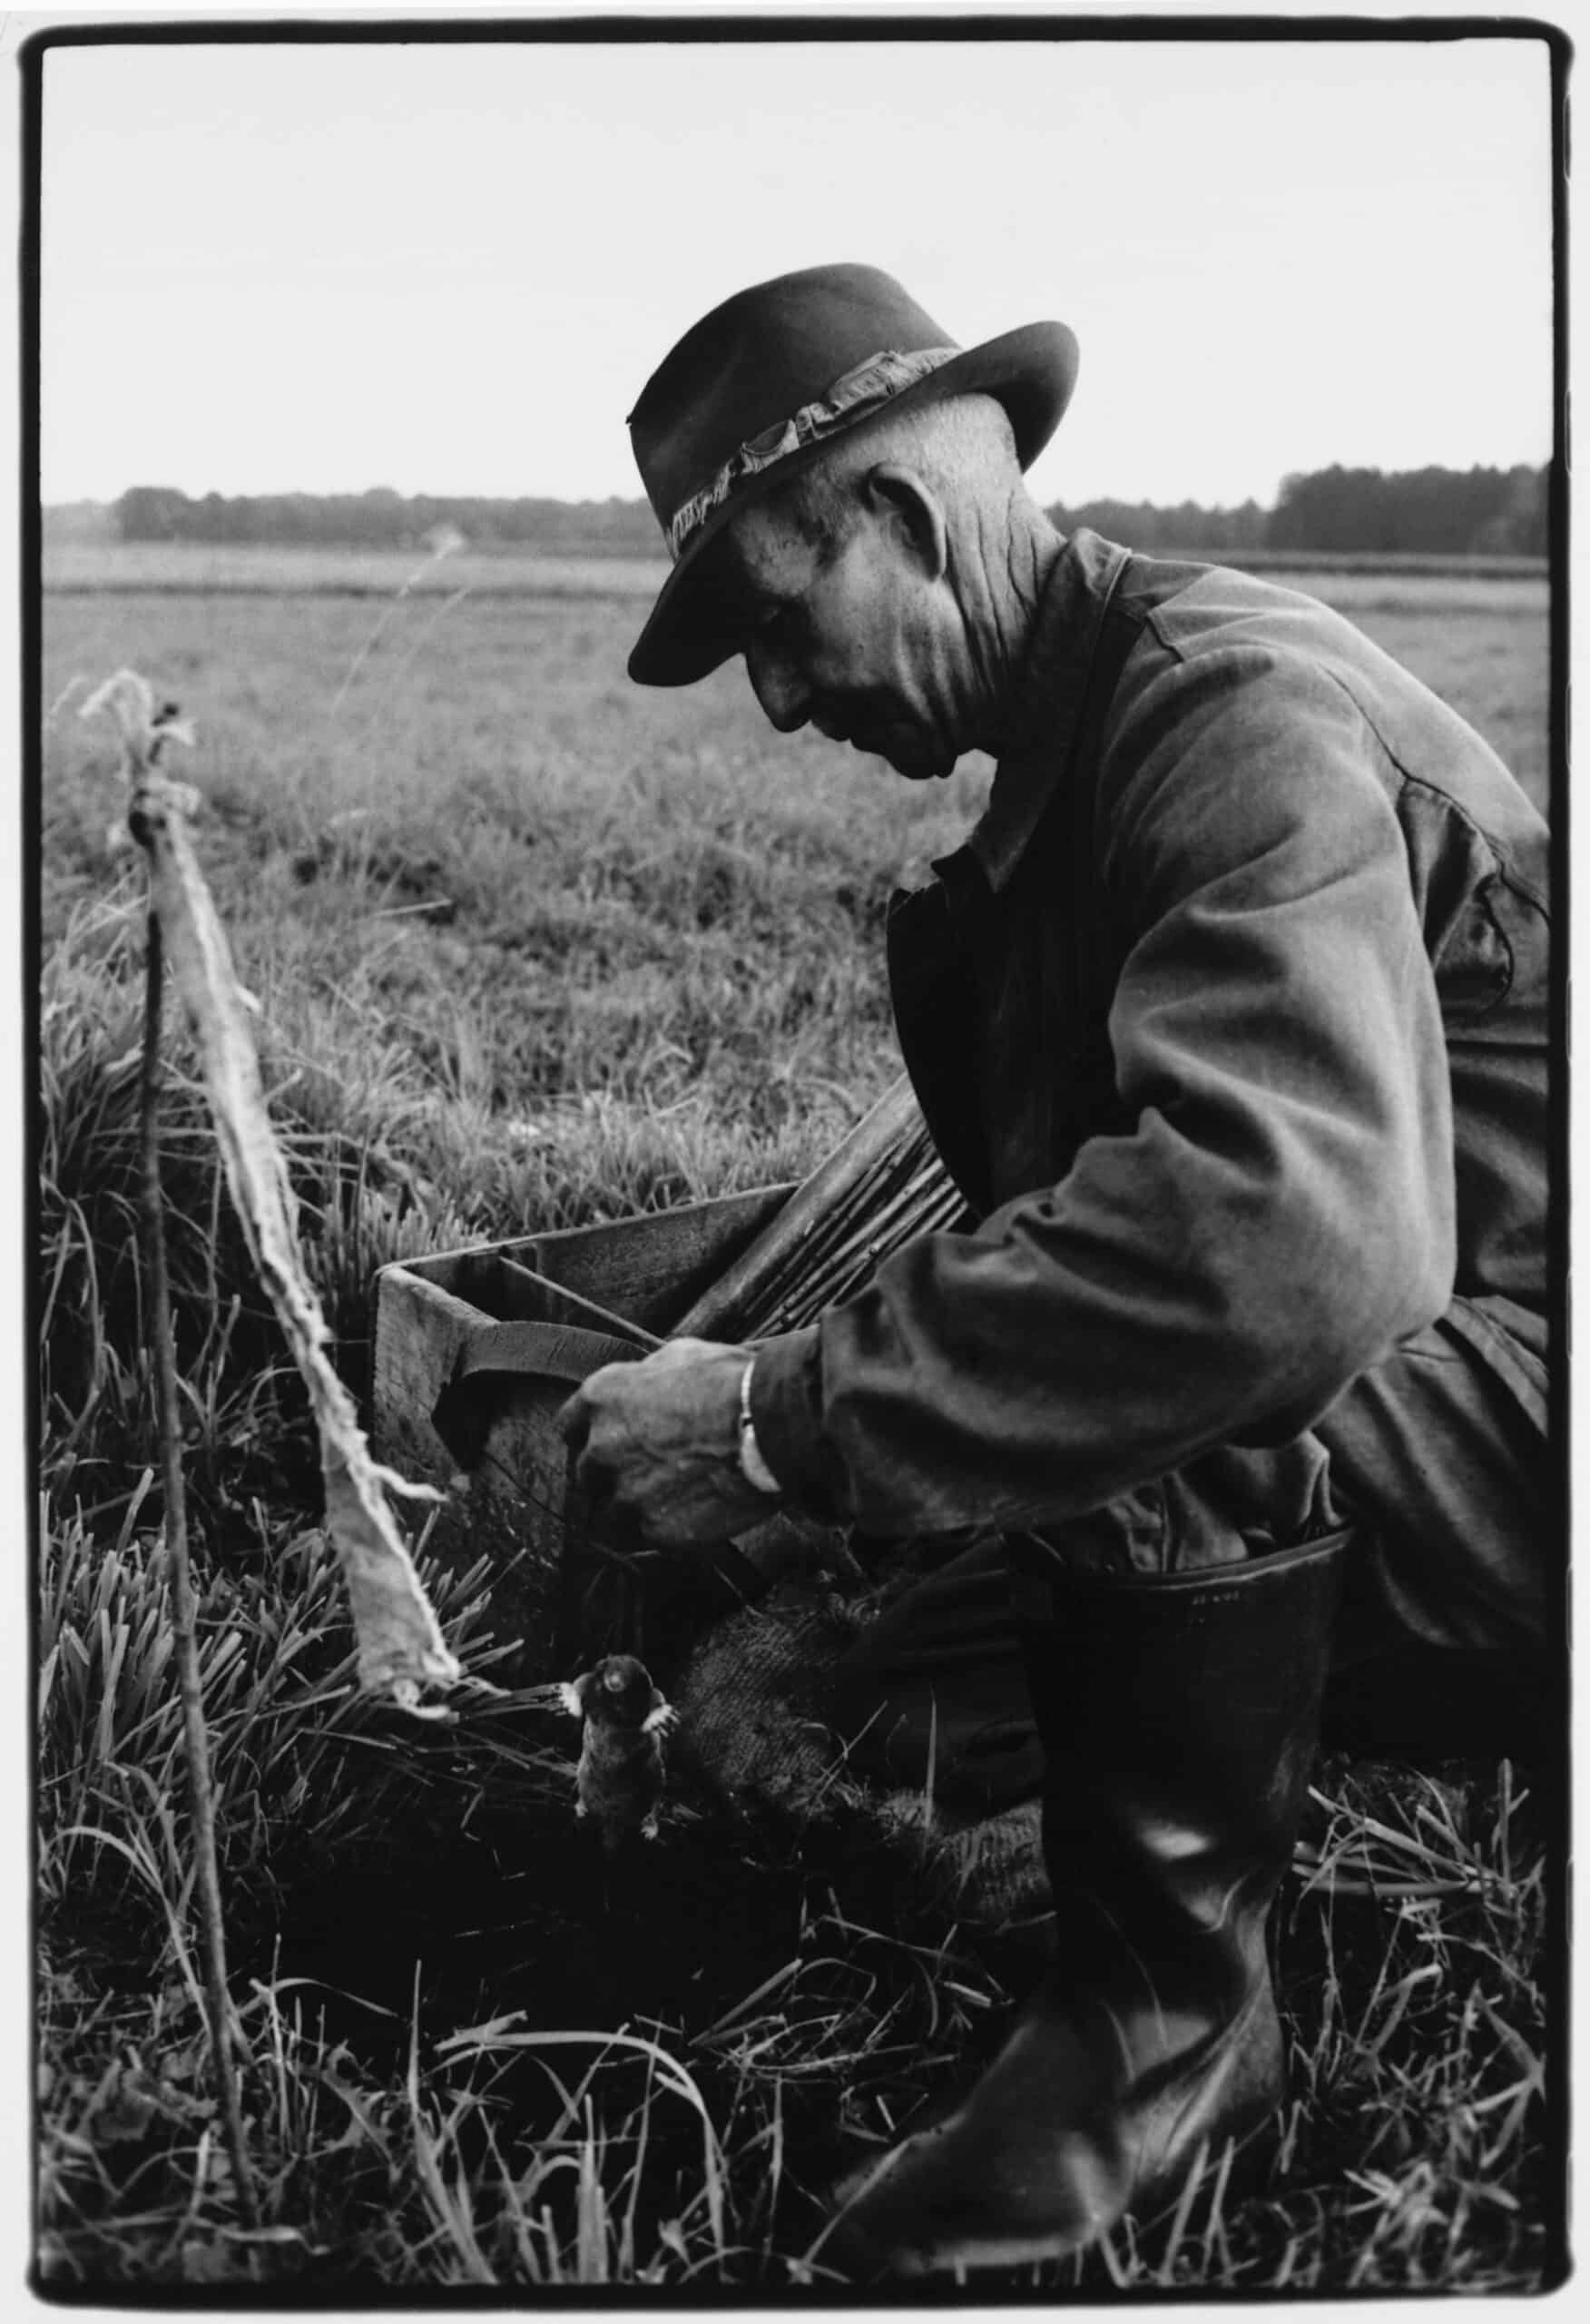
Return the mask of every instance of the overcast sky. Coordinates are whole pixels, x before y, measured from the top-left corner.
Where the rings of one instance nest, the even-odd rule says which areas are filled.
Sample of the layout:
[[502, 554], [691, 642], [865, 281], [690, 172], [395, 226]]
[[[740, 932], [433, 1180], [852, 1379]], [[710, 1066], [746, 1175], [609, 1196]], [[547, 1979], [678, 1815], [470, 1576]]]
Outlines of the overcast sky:
[[1077, 330], [1083, 363], [1073, 411], [1033, 474], [1040, 499], [1271, 500], [1285, 472], [1324, 466], [1541, 462], [1551, 446], [1549, 71], [1539, 41], [850, 43], [806, 44], [112, 47], [49, 53], [44, 75], [42, 465], [44, 500], [113, 497], [134, 482], [225, 492], [365, 489], [597, 497], [637, 491], [623, 420], [647, 375], [683, 329], [731, 290], [790, 268], [848, 258], [888, 267], [962, 344], [1050, 315]]

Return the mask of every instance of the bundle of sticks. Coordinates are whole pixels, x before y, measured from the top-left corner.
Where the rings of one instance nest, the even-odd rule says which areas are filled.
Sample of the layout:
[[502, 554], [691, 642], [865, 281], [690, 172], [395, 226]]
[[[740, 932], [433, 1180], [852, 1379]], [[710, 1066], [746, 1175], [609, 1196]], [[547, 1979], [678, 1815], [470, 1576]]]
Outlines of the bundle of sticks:
[[799, 1187], [780, 1213], [682, 1317], [673, 1335], [745, 1341], [798, 1328], [864, 1285], [881, 1259], [925, 1233], [953, 1226], [966, 1216], [966, 1203], [935, 1154], [908, 1078], [901, 1076], [812, 1176]]

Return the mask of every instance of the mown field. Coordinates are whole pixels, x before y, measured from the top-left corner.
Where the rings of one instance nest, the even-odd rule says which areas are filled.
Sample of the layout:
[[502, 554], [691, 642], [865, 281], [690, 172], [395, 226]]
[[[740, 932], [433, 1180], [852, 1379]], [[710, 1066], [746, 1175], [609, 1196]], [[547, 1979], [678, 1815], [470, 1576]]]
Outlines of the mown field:
[[[593, 595], [654, 596], [667, 570], [663, 556], [603, 553], [552, 556], [510, 547], [459, 547], [439, 552], [238, 543], [125, 542], [107, 537], [80, 538], [53, 531], [46, 519], [42, 564], [45, 588], [83, 592], [225, 590], [274, 595], [287, 590], [387, 597], [405, 588], [434, 594]], [[1419, 602], [1460, 604], [1467, 609], [1546, 604], [1546, 561], [1526, 557], [1335, 553], [1310, 562], [1297, 552], [1254, 550], [1224, 560], [1330, 591], [1333, 603], [1396, 592], [1416, 579]]]
[[[306, 1416], [231, 1229], [194, 1087], [176, 1071], [163, 1132], [190, 1483], [258, 2226], [240, 2214], [205, 2075], [161, 1509], [132, 1236], [142, 874], [110, 838], [120, 807], [113, 742], [75, 715], [87, 687], [131, 665], [194, 719], [199, 849], [260, 1011], [260, 1044], [344, 1376], [367, 1392], [369, 1275], [391, 1256], [652, 1207], [806, 1172], [895, 1074], [879, 941], [888, 894], [963, 834], [987, 782], [977, 764], [926, 791], [812, 735], [773, 736], [732, 668], [685, 694], [645, 694], [623, 677], [642, 584], [615, 570], [495, 592], [447, 559], [407, 597], [330, 595], [282, 568], [271, 595], [61, 589], [45, 599], [41, 804], [40, 1334], [44, 1377], [39, 1556], [39, 2261], [49, 2284], [422, 2290], [443, 2286], [672, 2285], [703, 2294], [823, 2285], [816, 2196], [847, 2154], [953, 2080], [988, 2042], [1031, 1963], [822, 1834], [803, 1846], [683, 1790], [641, 1887], [604, 1898], [569, 1817], [570, 1738], [520, 1718], [422, 1731], [354, 1698], [341, 1588], [320, 1538]], [[1543, 1952], [1550, 1771], [1509, 1764], [1396, 1769], [1329, 1763], [1277, 1924], [1294, 2095], [1272, 2174], [1256, 2189], [1206, 2181], [1171, 2226], [1002, 2290], [1530, 2289], [1554, 2271], [1557, 2175], [1546, 2073], [1561, 2045]], [[1547, 784], [1546, 604], [1538, 582], [1334, 575], [1318, 585], [1482, 727], [1544, 804]], [[473, 1669], [493, 1668], [481, 1575], [431, 1574], [447, 1630]]]

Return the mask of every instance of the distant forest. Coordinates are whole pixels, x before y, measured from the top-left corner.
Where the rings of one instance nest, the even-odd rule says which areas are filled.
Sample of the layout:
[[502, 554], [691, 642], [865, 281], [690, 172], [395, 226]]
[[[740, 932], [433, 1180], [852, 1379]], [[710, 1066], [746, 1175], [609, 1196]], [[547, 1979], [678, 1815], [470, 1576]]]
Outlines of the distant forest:
[[[1273, 509], [1250, 500], [1233, 508], [1100, 500], [1050, 507], [1049, 516], [1065, 532], [1084, 526], [1146, 551], [1542, 556], [1547, 553], [1547, 477], [1545, 468], [1428, 468], [1398, 473], [1337, 467], [1285, 478]], [[655, 520], [645, 502], [404, 496], [385, 487], [353, 495], [189, 496], [172, 488], [140, 486], [124, 493], [111, 510], [115, 533], [126, 542], [172, 541], [424, 549], [457, 534], [473, 549], [531, 549], [559, 555], [654, 556], [661, 547]]]

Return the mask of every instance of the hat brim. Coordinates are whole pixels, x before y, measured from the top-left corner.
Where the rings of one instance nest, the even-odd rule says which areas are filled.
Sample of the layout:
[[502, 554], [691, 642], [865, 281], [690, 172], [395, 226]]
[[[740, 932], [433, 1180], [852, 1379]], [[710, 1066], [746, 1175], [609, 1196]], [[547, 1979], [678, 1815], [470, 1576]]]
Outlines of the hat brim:
[[[1078, 365], [1078, 341], [1063, 322], [1033, 323], [961, 352], [856, 424], [968, 392], [988, 393], [1003, 404], [1011, 420], [1019, 463], [1025, 471], [1052, 438], [1070, 401]], [[783, 484], [840, 438], [830, 434], [744, 481], [702, 526], [665, 581], [627, 664], [629, 677], [643, 685], [673, 686], [692, 684], [711, 673], [737, 650], [722, 619], [712, 618], [711, 547], [735, 514]]]

